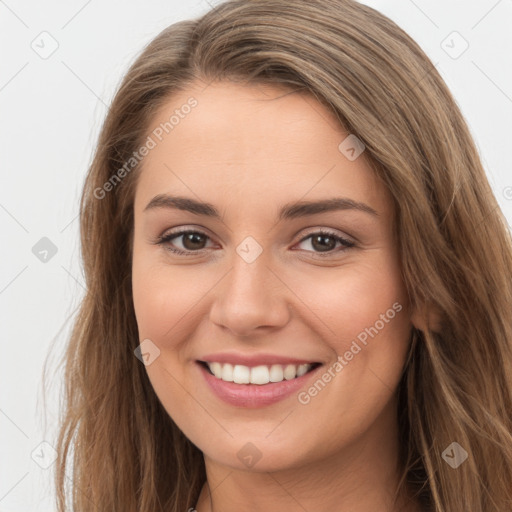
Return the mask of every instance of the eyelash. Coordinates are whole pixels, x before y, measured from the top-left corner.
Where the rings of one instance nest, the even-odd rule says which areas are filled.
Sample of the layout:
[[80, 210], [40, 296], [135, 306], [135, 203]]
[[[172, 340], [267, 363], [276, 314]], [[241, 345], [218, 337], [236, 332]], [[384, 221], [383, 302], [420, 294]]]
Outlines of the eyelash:
[[[326, 257], [331, 256], [335, 253], [345, 251], [356, 246], [356, 244], [340, 236], [333, 232], [323, 229], [319, 229], [321, 230], [310, 233], [299, 241], [299, 244], [315, 235], [321, 235], [330, 237], [341, 243], [345, 248], [337, 251], [335, 250], [328, 251], [324, 253], [315, 251], [305, 251], [308, 252], [312, 252], [321, 257]], [[208, 238], [211, 238], [207, 234], [197, 230], [181, 230], [158, 237], [155, 243], [162, 246], [168, 243], [172, 240], [188, 234], [199, 234]], [[192, 256], [200, 254], [207, 249], [200, 249], [196, 251], [186, 251], [169, 246], [164, 248], [176, 254], [186, 256]]]

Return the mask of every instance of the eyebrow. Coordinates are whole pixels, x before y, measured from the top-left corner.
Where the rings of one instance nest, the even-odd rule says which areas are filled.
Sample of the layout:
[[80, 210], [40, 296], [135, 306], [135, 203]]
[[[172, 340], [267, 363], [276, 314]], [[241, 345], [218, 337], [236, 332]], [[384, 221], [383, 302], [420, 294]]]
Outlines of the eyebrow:
[[[379, 216], [376, 210], [364, 203], [355, 201], [349, 198], [341, 197], [335, 197], [326, 199], [314, 201], [302, 201], [285, 204], [280, 210], [278, 217], [279, 221], [293, 219], [326, 212], [345, 210], [354, 210], [364, 212], [373, 216]], [[197, 201], [191, 198], [179, 196], [172, 196], [164, 194], [160, 194], [152, 198], [145, 208], [144, 211], [160, 208], [177, 209], [187, 211], [198, 215], [202, 215], [214, 218], [220, 220], [221, 216], [217, 208], [210, 203]]]

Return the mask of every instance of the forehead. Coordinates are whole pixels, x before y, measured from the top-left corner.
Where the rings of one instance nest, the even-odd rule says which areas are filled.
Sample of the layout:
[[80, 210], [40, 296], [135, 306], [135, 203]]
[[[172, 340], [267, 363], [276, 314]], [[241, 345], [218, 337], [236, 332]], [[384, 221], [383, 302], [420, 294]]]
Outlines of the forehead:
[[386, 194], [370, 167], [364, 153], [354, 161], [349, 160], [339, 149], [340, 143], [349, 135], [339, 123], [331, 111], [309, 94], [271, 85], [245, 85], [228, 82], [218, 82], [205, 87], [204, 83], [197, 83], [186, 90], [175, 93], [160, 109], [150, 124], [148, 135], [154, 140], [154, 146], [143, 159], [136, 194], [136, 203], [148, 202], [153, 196], [162, 193], [188, 193], [219, 204], [227, 202], [239, 202], [238, 207], [245, 208], [273, 201], [279, 204], [290, 200], [324, 198], [326, 194], [349, 195], [352, 199], [373, 202], [375, 209], [386, 210]]

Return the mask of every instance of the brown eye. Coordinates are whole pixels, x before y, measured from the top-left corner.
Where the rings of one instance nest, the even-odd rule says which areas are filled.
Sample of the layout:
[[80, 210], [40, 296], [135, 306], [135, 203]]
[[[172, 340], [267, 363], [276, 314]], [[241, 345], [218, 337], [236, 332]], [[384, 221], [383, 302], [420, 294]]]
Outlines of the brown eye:
[[204, 248], [204, 245], [207, 237], [201, 233], [195, 232], [189, 232], [184, 234], [178, 235], [182, 237], [182, 243], [186, 250], [196, 250]]
[[322, 252], [331, 250], [335, 248], [337, 242], [333, 237], [320, 234], [318, 235], [314, 235], [311, 240], [312, 247]]
[[[341, 237], [335, 233], [326, 231], [321, 231], [319, 232], [311, 233], [300, 241], [300, 245], [307, 241], [314, 251], [307, 251], [309, 252], [329, 254], [335, 252], [341, 252], [355, 246], [354, 243]], [[339, 251], [334, 251], [338, 243], [344, 248]]]
[[[194, 255], [194, 253], [199, 253], [206, 248], [205, 244], [209, 239], [208, 235], [199, 231], [189, 230], [184, 230], [186, 231], [175, 232], [164, 235], [158, 239], [157, 243], [165, 246], [166, 249], [177, 254], [184, 255]], [[176, 246], [177, 242], [181, 239], [181, 248], [179, 243], [177, 248]]]
[[[157, 243], [165, 246], [169, 251], [182, 255], [189, 255], [200, 254], [203, 250], [207, 248], [207, 243], [210, 237], [203, 232], [192, 230], [186, 230], [179, 232], [172, 232], [159, 238]], [[303, 244], [308, 241], [312, 249], [302, 248], [307, 251], [315, 254], [328, 256], [334, 253], [338, 253], [355, 246], [354, 243], [332, 232], [326, 231], [321, 231], [312, 233], [302, 239], [299, 244]], [[335, 249], [339, 243], [341, 248]]]

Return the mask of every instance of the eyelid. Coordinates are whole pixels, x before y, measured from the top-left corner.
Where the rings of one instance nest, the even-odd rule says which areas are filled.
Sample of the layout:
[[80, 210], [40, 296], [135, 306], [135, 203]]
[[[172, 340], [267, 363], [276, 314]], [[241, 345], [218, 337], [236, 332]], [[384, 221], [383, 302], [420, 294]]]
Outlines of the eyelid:
[[334, 237], [338, 237], [348, 242], [356, 244], [356, 240], [355, 238], [340, 231], [336, 229], [318, 226], [311, 228], [306, 228], [309, 230], [302, 237], [299, 241], [300, 242], [311, 235], [316, 234], [323, 233]]

